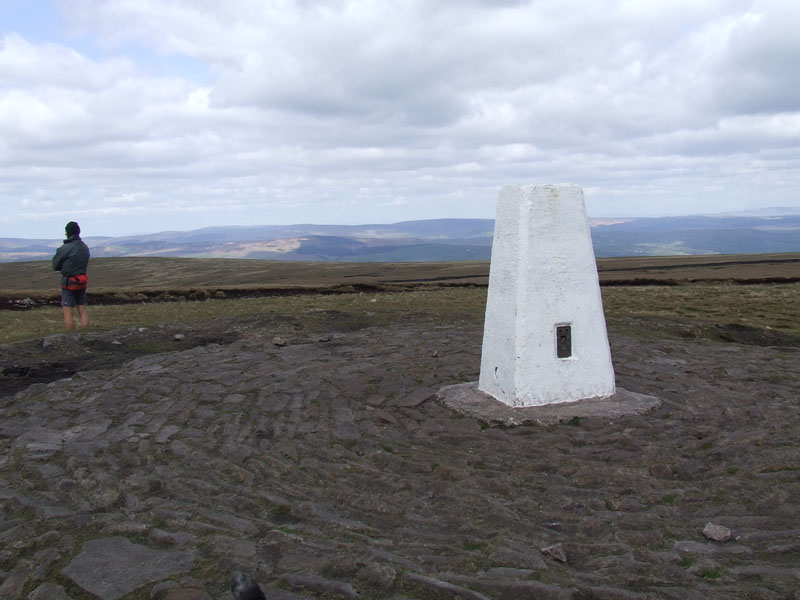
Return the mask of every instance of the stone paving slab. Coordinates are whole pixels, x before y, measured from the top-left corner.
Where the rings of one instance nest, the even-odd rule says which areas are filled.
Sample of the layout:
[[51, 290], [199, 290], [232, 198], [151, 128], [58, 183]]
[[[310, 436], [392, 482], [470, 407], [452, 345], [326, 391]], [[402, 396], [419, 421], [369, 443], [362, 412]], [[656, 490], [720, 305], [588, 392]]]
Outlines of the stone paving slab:
[[194, 562], [194, 551], [165, 551], [132, 543], [124, 537], [115, 536], [86, 542], [81, 551], [61, 572], [83, 589], [103, 600], [117, 600], [146, 584], [162, 580], [171, 575], [180, 575], [191, 570]]
[[[618, 386], [645, 414], [586, 413], [540, 425], [529, 419], [509, 428], [502, 414], [493, 419], [460, 413], [435, 400], [437, 390], [477, 379], [480, 359], [481, 324], [461, 321], [442, 322], [421, 315], [391, 326], [317, 334], [252, 327], [240, 341], [139, 357], [118, 367], [88, 372], [0, 398], [0, 599], [41, 600], [44, 594], [78, 600], [113, 597], [131, 588], [91, 588], [115, 569], [133, 584], [138, 557], [129, 548], [144, 548], [143, 555], [184, 556], [175, 569], [148, 572], [145, 582], [119, 600], [162, 599], [160, 594], [230, 600], [230, 572], [247, 571], [275, 599], [354, 597], [382, 600], [445, 598], [671, 598], [795, 600], [799, 582], [797, 507], [800, 502], [800, 427], [798, 350], [658, 337], [609, 331]], [[710, 541], [703, 535], [709, 523], [731, 530], [731, 541]], [[101, 566], [82, 565], [87, 550]]]

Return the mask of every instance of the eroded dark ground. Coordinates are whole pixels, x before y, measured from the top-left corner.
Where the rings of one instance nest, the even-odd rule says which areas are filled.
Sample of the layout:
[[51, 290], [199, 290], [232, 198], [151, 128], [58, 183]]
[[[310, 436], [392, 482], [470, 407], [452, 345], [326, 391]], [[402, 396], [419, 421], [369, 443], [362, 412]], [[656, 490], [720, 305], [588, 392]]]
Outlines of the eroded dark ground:
[[[147, 548], [192, 553], [192, 569], [139, 587], [125, 598], [150, 598], [155, 586], [201, 590], [212, 598], [230, 598], [226, 581], [234, 568], [249, 571], [277, 598], [712, 598], [797, 598], [800, 585], [800, 462], [799, 351], [792, 340], [768, 331], [638, 319], [617, 319], [608, 326], [619, 386], [662, 398], [663, 404], [650, 414], [616, 420], [582, 419], [546, 427], [493, 428], [446, 410], [432, 396], [441, 386], [477, 379], [480, 357], [481, 324], [424, 317], [378, 329], [330, 314], [328, 331], [308, 330], [303, 322], [273, 315], [251, 320], [221, 320], [201, 325], [60, 336], [5, 346], [0, 352], [4, 384], [0, 418], [0, 593], [14, 599], [57, 588], [75, 600], [93, 597], [64, 572], [89, 541], [122, 536]], [[701, 533], [708, 522], [731, 529], [728, 542], [711, 542]], [[29, 385], [73, 370], [79, 364], [81, 372], [65, 380]]]

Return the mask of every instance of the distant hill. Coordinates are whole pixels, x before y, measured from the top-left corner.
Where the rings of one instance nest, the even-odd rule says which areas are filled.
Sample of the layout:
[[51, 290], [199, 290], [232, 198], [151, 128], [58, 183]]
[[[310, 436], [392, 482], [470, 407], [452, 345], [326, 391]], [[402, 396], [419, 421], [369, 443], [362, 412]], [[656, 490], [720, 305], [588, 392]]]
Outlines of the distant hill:
[[[494, 222], [490, 219], [437, 219], [351, 226], [302, 224], [281, 226], [250, 226], [212, 227], [189, 231], [169, 231], [133, 237], [86, 237], [94, 257], [146, 256], [263, 259], [298, 261], [394, 262], [485, 260], [490, 259]], [[754, 215], [698, 216], [652, 218], [605, 218], [589, 219], [596, 257], [771, 253], [800, 251], [800, 216], [795, 209], [783, 209], [796, 214], [773, 215], [768, 208]], [[0, 262], [11, 262], [50, 259], [62, 240], [30, 240], [14, 238], [0, 238]]]
[[605, 257], [646, 255], [653, 256], [710, 254], [739, 254], [791, 252], [800, 250], [800, 215], [750, 217], [740, 216], [696, 216], [635, 219], [607, 226], [599, 225], [592, 228], [592, 237], [596, 255]]

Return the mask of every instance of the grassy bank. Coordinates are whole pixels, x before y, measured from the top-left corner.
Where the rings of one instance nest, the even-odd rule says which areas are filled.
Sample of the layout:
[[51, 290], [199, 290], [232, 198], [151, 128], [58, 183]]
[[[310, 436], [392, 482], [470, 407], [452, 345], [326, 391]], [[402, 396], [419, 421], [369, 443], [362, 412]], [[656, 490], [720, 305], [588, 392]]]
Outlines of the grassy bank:
[[800, 311], [797, 306], [797, 299], [800, 295], [800, 284], [769, 284], [751, 285], [719, 284], [709, 285], [699, 284], [671, 287], [660, 286], [602, 288], [606, 316], [610, 319], [627, 316], [641, 316], [696, 321], [712, 324], [736, 324], [758, 328], [771, 329], [794, 335], [800, 335]]
[[[91, 329], [95, 331], [133, 327], [155, 327], [162, 323], [194, 323], [229, 317], [243, 318], [256, 316], [270, 312], [300, 318], [312, 329], [327, 311], [336, 311], [361, 325], [384, 325], [396, 320], [412, 319], [419, 314], [435, 315], [444, 320], [463, 319], [483, 320], [486, 297], [486, 288], [432, 288], [392, 293], [361, 293], [338, 295], [307, 295], [241, 299], [165, 302], [104, 306], [90, 305]], [[706, 324], [736, 324], [800, 335], [800, 316], [796, 307], [800, 284], [731, 285], [729, 284], [699, 284], [675, 286], [610, 287], [602, 289], [606, 317], [611, 321], [628, 317], [648, 317], [700, 322]], [[0, 343], [45, 336], [63, 331], [60, 307], [43, 307], [25, 311], [1, 311], [0, 316]]]

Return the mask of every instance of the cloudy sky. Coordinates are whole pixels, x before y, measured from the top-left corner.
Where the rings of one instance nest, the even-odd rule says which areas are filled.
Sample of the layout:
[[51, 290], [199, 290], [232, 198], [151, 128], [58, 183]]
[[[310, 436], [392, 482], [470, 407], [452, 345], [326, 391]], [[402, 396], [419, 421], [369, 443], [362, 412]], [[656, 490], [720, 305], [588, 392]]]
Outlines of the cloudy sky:
[[121, 235], [217, 225], [312, 223], [375, 223], [440, 217], [493, 218], [497, 193], [503, 184], [575, 182], [583, 186], [590, 216], [654, 216], [723, 212], [770, 206], [800, 206], [800, 3], [795, 0], [350, 0], [0, 0], [0, 237], [59, 237], [67, 220], [78, 220], [86, 235]]

